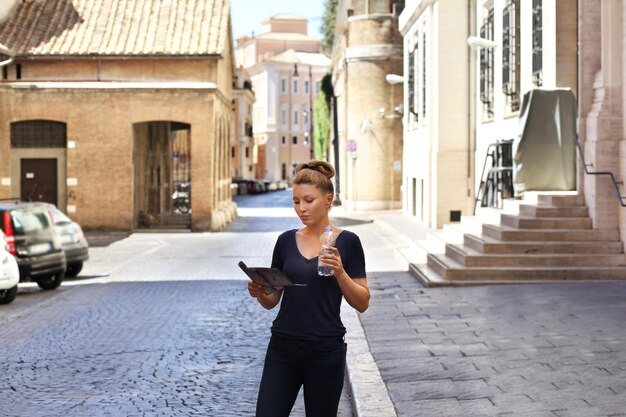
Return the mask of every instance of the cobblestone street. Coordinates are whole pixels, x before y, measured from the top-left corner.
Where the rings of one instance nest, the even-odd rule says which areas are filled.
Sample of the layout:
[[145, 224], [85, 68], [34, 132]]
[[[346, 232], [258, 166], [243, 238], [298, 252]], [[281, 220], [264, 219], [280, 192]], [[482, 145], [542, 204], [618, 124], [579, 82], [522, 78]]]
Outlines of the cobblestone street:
[[[245, 287], [246, 277], [235, 265], [240, 258], [250, 265], [266, 265], [270, 261], [272, 247], [279, 232], [298, 225], [290, 209], [264, 209], [266, 217], [242, 216], [222, 233], [148, 233], [120, 235], [91, 248], [91, 259], [78, 279], [68, 280], [57, 291], [45, 292], [30, 284], [21, 284], [17, 299], [0, 311], [0, 352], [3, 358], [0, 369], [0, 416], [252, 416], [271, 322], [277, 311], [266, 311], [250, 298]], [[284, 205], [289, 193], [262, 196], [265, 205]], [[340, 417], [353, 415], [347, 389], [342, 401]], [[294, 416], [304, 416], [301, 397], [293, 411]], [[240, 212], [246, 213], [245, 199]]]

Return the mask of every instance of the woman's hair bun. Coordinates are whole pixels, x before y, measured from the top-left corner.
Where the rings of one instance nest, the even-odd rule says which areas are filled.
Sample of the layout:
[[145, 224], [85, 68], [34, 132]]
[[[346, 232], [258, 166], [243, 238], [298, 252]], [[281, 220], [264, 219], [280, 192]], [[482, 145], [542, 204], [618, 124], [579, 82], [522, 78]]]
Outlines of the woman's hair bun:
[[325, 161], [319, 160], [313, 160], [306, 163], [301, 163], [296, 166], [295, 175], [292, 181], [293, 185], [304, 184], [312, 184], [324, 193], [329, 193], [334, 195], [334, 186], [331, 179], [335, 174], [335, 170], [332, 165]]
[[322, 174], [327, 178], [330, 179], [335, 176], [335, 170], [331, 164], [325, 161], [319, 160], [313, 160], [306, 163], [302, 163], [296, 166], [296, 173], [297, 173], [304, 169], [309, 169], [320, 172]]

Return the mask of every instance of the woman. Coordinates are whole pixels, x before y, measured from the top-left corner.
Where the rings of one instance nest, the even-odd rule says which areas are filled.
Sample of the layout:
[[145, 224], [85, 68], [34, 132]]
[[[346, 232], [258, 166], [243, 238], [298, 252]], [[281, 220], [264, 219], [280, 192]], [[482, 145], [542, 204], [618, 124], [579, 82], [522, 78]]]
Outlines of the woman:
[[[370, 295], [366, 279], [364, 254], [360, 239], [353, 233], [332, 226], [335, 245], [328, 253], [320, 253], [321, 247], [320, 238], [329, 222], [329, 211], [333, 203], [334, 189], [331, 179], [335, 172], [332, 166], [324, 161], [311, 161], [297, 166], [293, 184], [293, 200], [294, 208], [304, 227], [285, 232], [279, 236], [273, 252], [272, 267], [280, 269], [295, 283], [302, 283], [308, 285], [290, 287], [268, 294], [265, 287], [252, 281], [248, 283], [248, 291], [265, 309], [272, 309], [281, 302], [279, 311], [271, 329], [272, 333], [267, 352], [257, 403], [256, 417], [285, 417], [289, 416], [299, 390], [303, 385], [306, 415], [312, 417], [336, 416], [339, 401], [343, 387], [346, 353], [344, 337], [346, 331], [340, 319], [340, 305], [343, 297], [353, 308], [363, 313], [368, 307]], [[320, 276], [317, 271], [318, 255], [321, 261], [332, 269], [333, 276]]]

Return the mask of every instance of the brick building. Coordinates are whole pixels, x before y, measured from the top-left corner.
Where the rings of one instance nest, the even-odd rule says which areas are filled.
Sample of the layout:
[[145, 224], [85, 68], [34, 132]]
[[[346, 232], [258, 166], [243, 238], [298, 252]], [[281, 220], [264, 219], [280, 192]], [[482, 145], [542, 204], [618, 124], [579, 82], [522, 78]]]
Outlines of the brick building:
[[117, 0], [93, 2], [75, 0], [21, 1], [0, 25], [0, 42], [15, 54], [13, 61], [2, 68], [0, 83], [0, 198], [20, 197], [53, 202], [84, 226], [126, 230], [159, 227], [215, 230], [224, 226], [236, 214], [230, 195], [230, 140], [233, 67], [229, 4], [226, 0], [175, 0], [167, 3], [156, 0]]

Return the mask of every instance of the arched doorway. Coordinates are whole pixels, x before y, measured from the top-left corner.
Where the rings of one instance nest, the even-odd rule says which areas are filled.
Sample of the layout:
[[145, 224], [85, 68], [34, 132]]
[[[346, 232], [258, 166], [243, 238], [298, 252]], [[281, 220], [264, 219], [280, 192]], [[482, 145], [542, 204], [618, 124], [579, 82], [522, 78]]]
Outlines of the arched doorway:
[[134, 136], [133, 145], [134, 177], [134, 223], [136, 229], [190, 229], [191, 225], [191, 128], [189, 124], [170, 121], [154, 121], [150, 122], [138, 123], [133, 126]]

